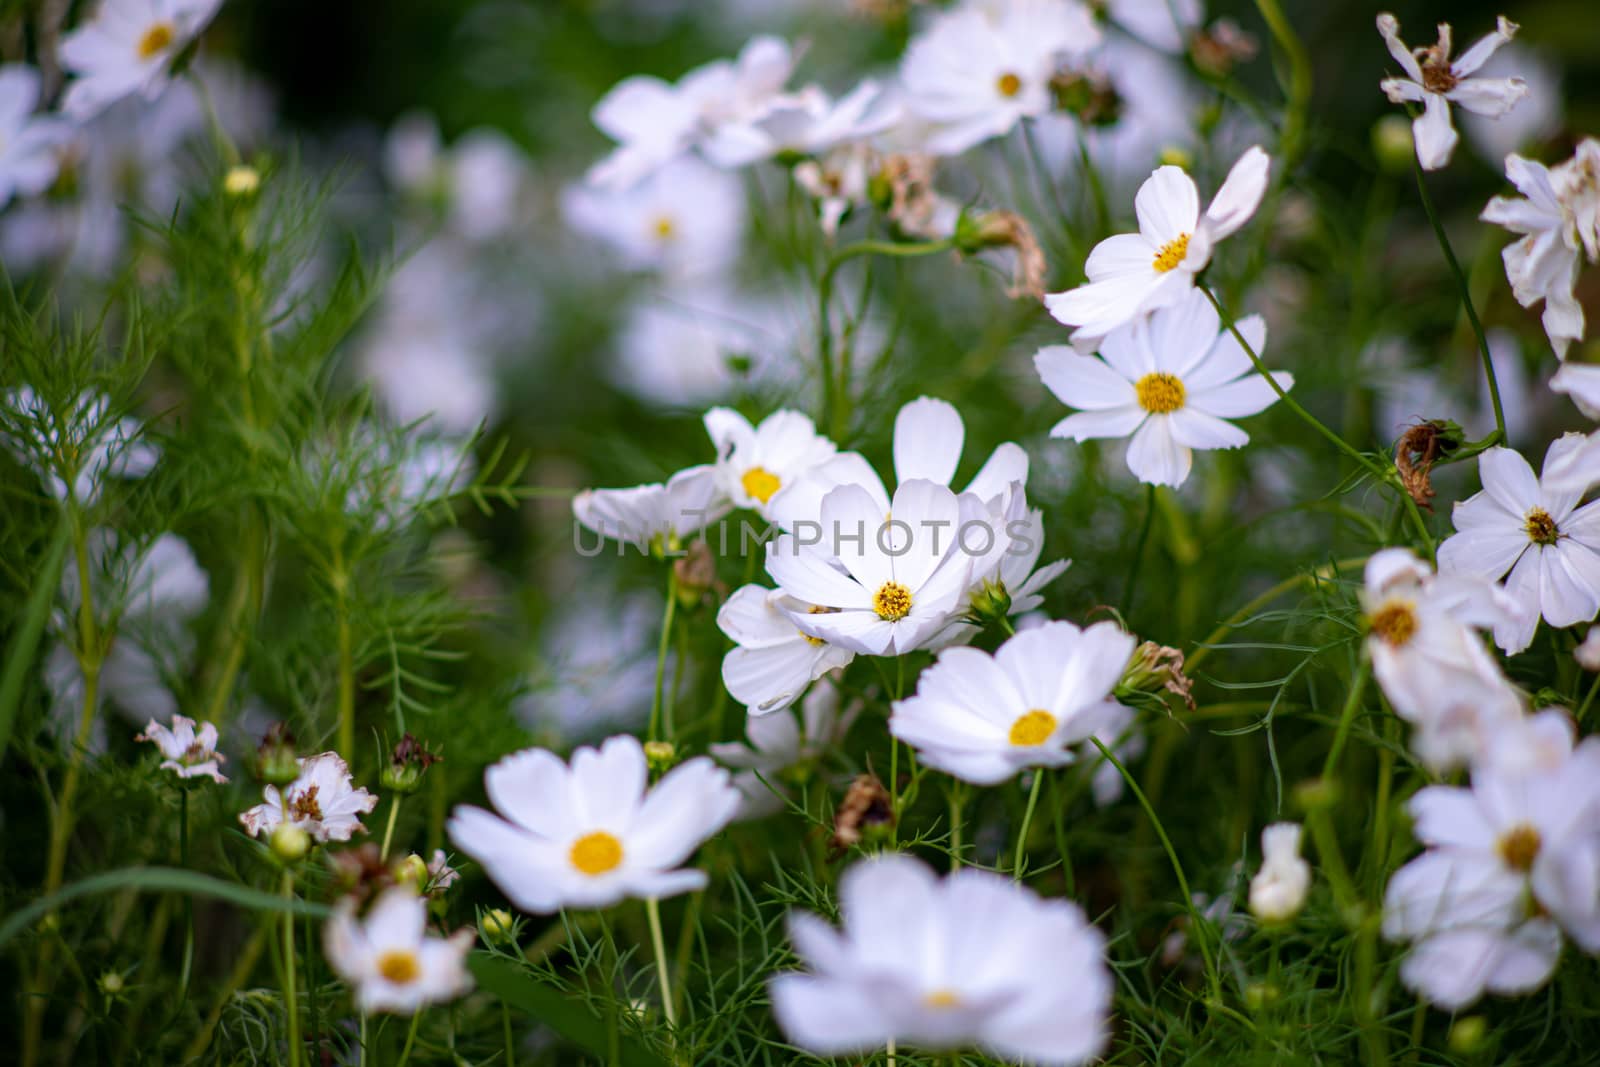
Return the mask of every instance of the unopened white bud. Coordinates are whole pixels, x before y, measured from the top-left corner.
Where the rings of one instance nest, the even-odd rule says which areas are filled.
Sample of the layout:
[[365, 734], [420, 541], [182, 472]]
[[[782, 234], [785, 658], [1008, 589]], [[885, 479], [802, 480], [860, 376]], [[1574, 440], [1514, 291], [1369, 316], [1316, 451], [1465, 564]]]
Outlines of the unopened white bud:
[[1264, 829], [1262, 835], [1263, 863], [1250, 885], [1249, 904], [1251, 910], [1263, 923], [1281, 923], [1293, 918], [1303, 906], [1311, 883], [1311, 868], [1300, 856], [1301, 827], [1298, 823], [1275, 823]]

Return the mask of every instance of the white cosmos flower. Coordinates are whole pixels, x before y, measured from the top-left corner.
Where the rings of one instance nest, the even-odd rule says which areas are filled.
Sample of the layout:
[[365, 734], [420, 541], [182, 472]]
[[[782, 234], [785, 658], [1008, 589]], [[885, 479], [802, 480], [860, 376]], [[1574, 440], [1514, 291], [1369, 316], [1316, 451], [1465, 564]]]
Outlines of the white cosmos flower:
[[1384, 79], [1379, 85], [1392, 103], [1424, 103], [1424, 113], [1412, 123], [1418, 160], [1424, 169], [1435, 170], [1447, 166], [1459, 138], [1451, 123], [1450, 103], [1455, 103], [1473, 112], [1494, 118], [1507, 113], [1528, 90], [1521, 78], [1471, 78], [1500, 46], [1510, 41], [1519, 27], [1500, 15], [1495, 32], [1482, 38], [1454, 62], [1450, 57], [1452, 45], [1450, 25], [1439, 24], [1437, 45], [1411, 50], [1399, 38], [1399, 24], [1391, 13], [1377, 16], [1377, 27], [1394, 59], [1398, 62], [1407, 77]]
[[1010, 636], [992, 655], [971, 647], [946, 648], [935, 664], [920, 675], [915, 696], [894, 703], [889, 724], [891, 734], [916, 749], [923, 763], [978, 785], [995, 785], [1030, 767], [1059, 767], [1077, 758], [1070, 746], [1089, 738], [1103, 724], [1103, 708], [1133, 651], [1135, 639], [1112, 622], [1103, 622], [1085, 629], [1058, 620]]
[[359, 816], [372, 812], [379, 798], [363, 788], [354, 788], [349, 767], [340, 755], [331, 751], [298, 760], [299, 776], [281, 791], [274, 785], [264, 786], [264, 802], [240, 814], [239, 818], [252, 837], [269, 836], [281, 824], [286, 823], [305, 831], [317, 842], [348, 841], [355, 832], [365, 830]]
[[38, 472], [54, 498], [61, 500], [74, 499], [84, 507], [96, 503], [106, 476], [137, 478], [150, 473], [160, 455], [158, 448], [142, 440], [142, 424], [134, 417], [109, 418], [110, 400], [100, 393], [80, 394], [66, 410], [58, 411], [27, 385], [10, 390], [5, 398], [11, 411], [9, 433], [0, 428], [5, 443], [20, 461]]
[[789, 45], [777, 37], [757, 36], [748, 42], [735, 60], [718, 60], [688, 72], [675, 85], [650, 76], [632, 76], [617, 84], [598, 102], [591, 115], [595, 125], [619, 144], [613, 152], [589, 171], [586, 181], [599, 186], [627, 187], [696, 145], [718, 166], [738, 167], [770, 155], [771, 140], [754, 127], [779, 101], [796, 59]]
[[836, 236], [840, 223], [849, 212], [869, 202], [871, 179], [882, 167], [883, 160], [877, 149], [864, 142], [855, 142], [836, 147], [815, 159], [808, 159], [796, 164], [792, 171], [796, 184], [818, 202], [819, 221], [824, 234], [831, 239]]
[[712, 465], [700, 465], [677, 472], [664, 483], [652, 483], [624, 489], [585, 489], [573, 499], [573, 514], [580, 524], [604, 537], [630, 543], [646, 551], [674, 551], [686, 537], [725, 515], [732, 506], [720, 488]]
[[503, 237], [520, 219], [524, 191], [528, 184], [527, 156], [499, 130], [484, 128], [468, 131], [446, 150], [434, 118], [426, 113], [412, 113], [401, 117], [388, 132], [384, 145], [384, 171], [391, 182], [406, 195], [442, 209], [451, 230], [470, 241], [481, 242]]
[[909, 43], [900, 67], [906, 108], [932, 126], [921, 147], [934, 155], [954, 155], [1011, 130], [1019, 121], [1044, 114], [1053, 106], [1049, 82], [1064, 57], [1084, 55], [1100, 42], [1100, 34], [1087, 8], [1073, 0], [1014, 0], [1008, 3], [972, 3], [936, 17], [931, 26]]
[[173, 715], [170, 729], [151, 719], [143, 732], [136, 736], [135, 740], [155, 743], [164, 758], [159, 767], [171, 771], [180, 778], [208, 777], [220, 784], [228, 780], [220, 773], [219, 764], [227, 758], [216, 751], [218, 732], [215, 725], [208, 722], [197, 725], [195, 721], [182, 715]]
[[1201, 0], [1109, 0], [1104, 5], [1107, 15], [1114, 24], [1154, 48], [1171, 53], [1180, 53], [1185, 50], [1189, 36], [1200, 25], [1203, 15]]
[[1502, 723], [1522, 718], [1523, 705], [1476, 631], [1515, 624], [1522, 610], [1492, 582], [1467, 574], [1436, 574], [1406, 548], [1381, 549], [1368, 560], [1361, 600], [1368, 632], [1366, 647], [1377, 681], [1397, 714], [1418, 728], [1410, 744], [1426, 764], [1437, 772], [1464, 765], [1482, 754], [1488, 734]]
[[1600, 626], [1591, 626], [1584, 639], [1574, 651], [1574, 658], [1583, 669], [1592, 672], [1600, 672]]
[[1449, 1010], [1466, 1006], [1486, 991], [1504, 994], [1524, 993], [1544, 984], [1555, 965], [1563, 928], [1588, 952], [1600, 952], [1600, 896], [1594, 889], [1600, 876], [1600, 742], [1591, 739], [1573, 750], [1570, 729], [1560, 736], [1549, 734], [1541, 756], [1509, 763], [1483, 762], [1474, 770], [1471, 789], [1433, 785], [1418, 792], [1409, 803], [1416, 836], [1428, 849], [1394, 875], [1386, 891], [1384, 933], [1390, 939], [1418, 942], [1400, 970], [1404, 984]]
[[1134, 203], [1140, 232], [1109, 237], [1094, 247], [1085, 265], [1087, 283], [1070, 291], [1045, 296], [1046, 307], [1059, 322], [1076, 328], [1071, 338], [1077, 346], [1091, 343], [1144, 312], [1178, 302], [1193, 289], [1195, 276], [1208, 265], [1215, 244], [1238, 230], [1253, 216], [1266, 190], [1271, 158], [1257, 145], [1241, 155], [1204, 214], [1200, 213], [1198, 188], [1181, 167], [1158, 167], [1139, 189]]
[[456, 807], [446, 828], [457, 849], [473, 858], [516, 906], [531, 913], [550, 913], [566, 907], [605, 908], [628, 898], [659, 898], [701, 889], [708, 883], [705, 871], [681, 866], [693, 851], [730, 822], [742, 801], [727, 772], [700, 756], [674, 768], [647, 790], [648, 766], [641, 744], [631, 735], [618, 735], [597, 748], [578, 748], [569, 765], [547, 750], [533, 748], [508, 756], [485, 770], [485, 788], [499, 815], [474, 807]]
[[812, 607], [778, 591], [751, 584], [736, 590], [719, 609], [716, 622], [724, 634], [737, 645], [724, 656], [721, 675], [728, 692], [755, 716], [780, 711], [796, 701], [811, 683], [831, 669], [843, 667], [853, 660], [855, 652], [806, 633], [793, 622], [792, 614], [809, 612]]
[[447, 939], [427, 935], [427, 901], [408, 886], [392, 886], [379, 896], [364, 920], [357, 917], [355, 899], [347, 897], [339, 903], [324, 929], [324, 948], [330, 966], [341, 979], [354, 988], [356, 1007], [363, 1014], [386, 1012], [410, 1015], [429, 1004], [447, 1002], [471, 990], [473, 982], [464, 965], [475, 938], [475, 930], [466, 926]]
[[808, 635], [868, 655], [897, 655], [924, 646], [962, 610], [972, 571], [972, 560], [955, 547], [963, 509], [951, 489], [924, 479], [913, 479], [898, 486], [890, 508], [881, 504], [867, 488], [850, 484], [833, 489], [822, 499], [817, 537], [784, 533], [768, 545], [766, 568], [783, 592], [797, 600], [826, 610], [816, 613], [790, 612], [795, 624]]
[[1096, 1058], [1107, 1043], [1112, 981], [1104, 960], [1104, 936], [1068, 901], [1046, 899], [1000, 875], [968, 867], [940, 879], [926, 865], [908, 856], [891, 854], [857, 863], [841, 877], [839, 895], [844, 929], [836, 930], [814, 914], [790, 912], [789, 935], [808, 971], [778, 974], [769, 985], [777, 1023], [792, 1043], [821, 1056], [865, 1053], [894, 1041], [928, 1050], [976, 1046], [995, 1057], [1043, 1065], [1078, 1065]]
[[[1520, 239], [1505, 247], [1501, 256], [1516, 299], [1525, 308], [1544, 300], [1543, 325], [1558, 357], [1564, 357], [1570, 344], [1584, 336], [1584, 313], [1573, 292], [1580, 264], [1580, 237], [1577, 219], [1563, 191], [1569, 183], [1560, 167], [1553, 169], [1514, 154], [1505, 158], [1506, 175], [1523, 195], [1519, 198], [1496, 196], [1490, 200], [1479, 218], [1521, 235]], [[1586, 141], [1600, 151], [1600, 142]]]
[[691, 156], [684, 156], [669, 162], [631, 187], [617, 189], [581, 184], [566, 189], [561, 204], [569, 227], [614, 249], [625, 268], [658, 270], [676, 276], [713, 273], [727, 267], [738, 256], [746, 225], [746, 194], [739, 178]]
[[[1127, 452], [1128, 467], [1143, 483], [1180, 486], [1190, 473], [1193, 449], [1239, 448], [1250, 440], [1245, 432], [1222, 420], [1257, 414], [1279, 399], [1271, 384], [1259, 374], [1231, 331], [1220, 330], [1219, 316], [1204, 294], [1192, 289], [1179, 300], [1108, 334], [1099, 345], [1099, 357], [1079, 355], [1069, 346], [1049, 346], [1039, 351], [1034, 362], [1046, 386], [1064, 403], [1084, 410], [1060, 421], [1050, 435], [1083, 439], [1132, 437]], [[1266, 341], [1266, 325], [1258, 315], [1239, 321], [1238, 329], [1259, 356]], [[1273, 378], [1285, 391], [1293, 386], [1292, 374], [1274, 371]]]
[[717, 452], [717, 460], [714, 466], [718, 485], [737, 507], [752, 509], [769, 518], [768, 506], [775, 495], [835, 455], [836, 447], [832, 441], [816, 432], [812, 419], [799, 412], [785, 409], [769, 414], [757, 427], [733, 409], [718, 407], [706, 412], [703, 422]]
[[1267, 826], [1262, 832], [1261, 843], [1263, 859], [1261, 867], [1250, 883], [1249, 906], [1257, 918], [1267, 923], [1282, 923], [1294, 917], [1304, 905], [1311, 884], [1311, 871], [1309, 865], [1300, 855], [1302, 828], [1298, 823], [1282, 822]]
[[1600, 482], [1600, 430], [1585, 436], [1568, 433], [1564, 438], [1577, 438], [1553, 460], [1548, 459], [1542, 474], [1542, 486], [1557, 491], [1572, 491], [1581, 495]]
[[862, 142], [891, 128], [902, 119], [902, 99], [900, 94], [876, 80], [866, 79], [837, 101], [819, 86], [809, 85], [795, 93], [776, 97], [766, 115], [752, 124], [754, 135], [765, 138], [767, 143], [757, 148], [763, 158], [784, 153], [816, 155], [843, 144]]
[[40, 77], [36, 70], [24, 64], [0, 65], [0, 208], [6, 206], [14, 196], [31, 197], [43, 192], [56, 178], [63, 150], [74, 134], [72, 125], [62, 119], [34, 114], [39, 101]]
[[170, 63], [205, 28], [221, 5], [221, 0], [103, 0], [92, 19], [61, 40], [60, 55], [63, 68], [77, 77], [68, 86], [62, 102], [63, 111], [80, 120], [90, 118], [123, 97], [136, 93], [152, 101], [170, 84]]
[[778, 776], [793, 767], [816, 760], [844, 740], [861, 707], [857, 701], [841, 716], [839, 691], [832, 684], [814, 687], [800, 704], [799, 718], [788, 708], [775, 714], [752, 714], [747, 718], [745, 743], [713, 743], [709, 748], [710, 755], [721, 763], [738, 771], [732, 780], [743, 796], [739, 819], [759, 818], [783, 810], [783, 798], [773, 791], [783, 788]]
[[[1506, 592], [1523, 608], [1521, 617], [1495, 626], [1495, 642], [1510, 655], [1530, 646], [1541, 615], [1550, 626], [1561, 628], [1592, 620], [1600, 611], [1600, 500], [1578, 507], [1583, 491], [1543, 484], [1523, 457], [1508, 448], [1494, 447], [1479, 455], [1479, 470], [1484, 489], [1453, 508], [1452, 519], [1458, 532], [1439, 546], [1440, 571], [1473, 574], [1493, 580], [1507, 574]], [[1551, 444], [1545, 458], [1545, 469], [1557, 468], [1564, 456], [1584, 447], [1584, 437], [1568, 433]]]
[[[1569, 396], [1581, 412], [1591, 420], [1600, 421], [1600, 364], [1582, 363], [1564, 360], [1549, 383], [1552, 391]], [[1600, 480], [1600, 469], [1595, 477]]]

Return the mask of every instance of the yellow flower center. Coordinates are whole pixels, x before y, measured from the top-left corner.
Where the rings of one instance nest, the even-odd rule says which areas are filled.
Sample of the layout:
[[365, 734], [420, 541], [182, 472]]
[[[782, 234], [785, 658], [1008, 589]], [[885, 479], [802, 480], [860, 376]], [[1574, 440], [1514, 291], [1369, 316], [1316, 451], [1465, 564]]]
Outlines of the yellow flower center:
[[167, 49], [173, 42], [176, 36], [176, 28], [172, 22], [163, 21], [155, 24], [145, 31], [138, 44], [138, 55], [141, 60], [148, 60]]
[[1184, 233], [1162, 246], [1155, 256], [1153, 262], [1154, 269], [1158, 272], [1163, 273], [1169, 272], [1181, 264], [1186, 257], [1191, 235]]
[[1408, 601], [1398, 600], [1387, 602], [1371, 615], [1368, 621], [1370, 630], [1392, 646], [1399, 647], [1408, 643], [1418, 627], [1413, 604]]
[[931, 1009], [942, 1010], [954, 1008], [960, 1004], [961, 999], [957, 993], [948, 989], [938, 989], [928, 993], [922, 998], [924, 1006]]
[[1040, 709], [1033, 709], [1016, 719], [1010, 729], [1008, 738], [1011, 745], [1021, 747], [1035, 747], [1043, 744], [1055, 731], [1057, 724], [1056, 718], [1048, 712]]
[[764, 504], [770, 501], [771, 497], [781, 488], [781, 479], [763, 467], [754, 465], [741, 476], [741, 485], [747, 494]]
[[664, 241], [670, 240], [675, 236], [676, 227], [672, 217], [662, 216], [655, 221], [654, 230], [657, 239]]
[[1183, 383], [1177, 376], [1164, 372], [1154, 372], [1143, 376], [1135, 383], [1136, 395], [1139, 404], [1147, 411], [1154, 414], [1164, 414], [1173, 412], [1183, 407], [1186, 400], [1186, 389]]
[[1540, 545], [1554, 545], [1560, 538], [1558, 527], [1546, 510], [1537, 507], [1526, 513], [1525, 530], [1531, 542]]
[[[822, 606], [814, 605], [808, 608], [808, 614], [824, 614], [835, 613], [840, 609]], [[803, 636], [808, 643], [815, 647], [821, 647], [827, 643], [824, 639], [801, 631]]]
[[1004, 73], [997, 79], [996, 88], [1000, 95], [1007, 98], [1013, 98], [1018, 95], [1022, 87], [1022, 82], [1019, 76], [1009, 71]]
[[1539, 832], [1532, 826], [1521, 823], [1502, 835], [1498, 842], [1498, 850], [1501, 857], [1508, 867], [1521, 872], [1530, 871], [1539, 853], [1542, 842]]
[[571, 846], [570, 859], [575, 868], [586, 875], [596, 876], [614, 869], [621, 863], [623, 856], [623, 844], [613, 835], [604, 831], [594, 831], [581, 837]]
[[385, 980], [398, 985], [405, 985], [417, 980], [421, 974], [421, 967], [417, 956], [413, 951], [396, 949], [384, 952], [377, 960], [377, 971]]
[[912, 606], [912, 593], [904, 585], [891, 581], [883, 584], [874, 595], [873, 608], [880, 618], [891, 622], [904, 618], [910, 613]]

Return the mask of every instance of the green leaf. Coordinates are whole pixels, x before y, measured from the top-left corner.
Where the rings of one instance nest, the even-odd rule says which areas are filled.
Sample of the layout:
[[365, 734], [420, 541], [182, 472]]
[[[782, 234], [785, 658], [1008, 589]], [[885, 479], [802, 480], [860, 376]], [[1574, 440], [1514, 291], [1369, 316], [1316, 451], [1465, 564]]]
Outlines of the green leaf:
[[[605, 1022], [587, 1011], [580, 1000], [521, 971], [512, 961], [483, 952], [475, 952], [468, 958], [468, 966], [480, 988], [493, 994], [506, 1004], [540, 1021], [568, 1040], [601, 1057], [608, 1056], [610, 1045], [609, 1031]], [[624, 1037], [619, 1040], [617, 1062], [624, 1067], [668, 1067], [666, 1062], [641, 1045]]]
[[5, 654], [5, 664], [0, 679], [0, 763], [3, 763], [13, 729], [25, 679], [34, 663], [34, 654], [57, 594], [70, 532], [70, 523], [63, 512], [63, 519], [52, 542], [41, 571], [36, 575], [22, 622]]
[[318, 918], [326, 917], [332, 912], [327, 906], [281, 896], [228, 882], [193, 871], [158, 867], [134, 867], [115, 870], [92, 876], [67, 886], [16, 911], [0, 923], [0, 947], [38, 919], [79, 897], [130, 889], [161, 892], [176, 892], [219, 899], [247, 909], [281, 911]]

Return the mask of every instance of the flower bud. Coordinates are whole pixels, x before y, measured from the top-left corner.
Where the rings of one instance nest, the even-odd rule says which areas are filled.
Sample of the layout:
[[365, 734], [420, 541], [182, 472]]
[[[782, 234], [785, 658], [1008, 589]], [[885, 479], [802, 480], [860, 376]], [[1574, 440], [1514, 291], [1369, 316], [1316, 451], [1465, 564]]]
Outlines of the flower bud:
[[1299, 809], [1308, 813], [1328, 809], [1338, 801], [1339, 790], [1336, 782], [1321, 777], [1305, 781], [1294, 788], [1292, 798]]
[[1179, 696], [1192, 711], [1196, 707], [1192, 694], [1193, 682], [1184, 672], [1184, 655], [1178, 649], [1145, 641], [1136, 647], [1125, 667], [1123, 675], [1116, 688], [1118, 694], [1169, 692]]
[[662, 773], [674, 766], [678, 760], [674, 745], [670, 742], [657, 740], [644, 743], [643, 748], [650, 769], [656, 773]]
[[265, 783], [282, 787], [294, 781], [299, 776], [299, 763], [295, 747], [295, 738], [285, 723], [278, 722], [268, 729], [258, 750], [256, 762], [256, 774]]
[[1052, 76], [1049, 85], [1055, 108], [1071, 115], [1086, 126], [1109, 125], [1116, 123], [1122, 115], [1123, 101], [1108, 77], [1102, 72], [1094, 70], [1079, 71], [1063, 70]]
[[481, 932], [487, 942], [495, 945], [507, 943], [515, 937], [515, 919], [507, 910], [495, 908], [483, 913], [481, 919]]
[[1457, 1019], [1449, 1030], [1447, 1040], [1450, 1050], [1460, 1055], [1472, 1055], [1482, 1050], [1488, 1034], [1487, 1020], [1482, 1016], [1472, 1015]]
[[691, 542], [684, 554], [672, 561], [679, 606], [685, 609], [692, 609], [703, 601], [717, 586], [716, 563], [709, 544], [703, 539]]
[[305, 857], [311, 845], [310, 835], [303, 829], [291, 823], [284, 822], [279, 824], [272, 832], [269, 841], [272, 852], [282, 863], [289, 864], [296, 863]]
[[1030, 225], [1016, 212], [996, 210], [973, 214], [963, 211], [957, 218], [954, 235], [955, 246], [961, 253], [969, 255], [990, 249], [1011, 248], [1015, 257], [1012, 282], [1006, 294], [1014, 299], [1023, 296], [1042, 298], [1047, 264], [1041, 247]]
[[395, 746], [390, 761], [380, 774], [380, 783], [383, 788], [402, 795], [408, 795], [418, 790], [422, 774], [433, 764], [442, 758], [430, 752], [408, 732]]
[[1178, 145], [1166, 145], [1160, 151], [1158, 159], [1159, 164], [1165, 166], [1175, 166], [1187, 171], [1193, 167], [1194, 163], [1193, 154], [1187, 149]]
[[971, 611], [982, 622], [998, 622], [1008, 617], [1012, 604], [1012, 599], [1003, 581], [997, 578], [985, 580], [979, 588], [970, 597]]
[[99, 976], [97, 983], [101, 993], [109, 998], [118, 997], [126, 988], [125, 978], [121, 973], [114, 971], [106, 971]]
[[405, 883], [419, 889], [429, 881], [430, 875], [427, 862], [419, 855], [412, 853], [405, 857], [395, 865], [394, 876], [397, 882]]
[[1412, 161], [1415, 150], [1410, 120], [1400, 114], [1391, 113], [1379, 119], [1373, 126], [1371, 132], [1372, 149], [1381, 169], [1390, 174], [1402, 174], [1412, 169]]
[[1309, 866], [1299, 855], [1301, 832], [1300, 824], [1286, 822], [1269, 825], [1262, 832], [1263, 864], [1251, 883], [1249, 894], [1249, 908], [1265, 924], [1283, 923], [1293, 918], [1304, 905], [1310, 887], [1311, 873]]
[[245, 165], [236, 165], [228, 170], [224, 178], [224, 191], [230, 196], [241, 198], [253, 196], [258, 192], [261, 181], [260, 173], [253, 167]]

